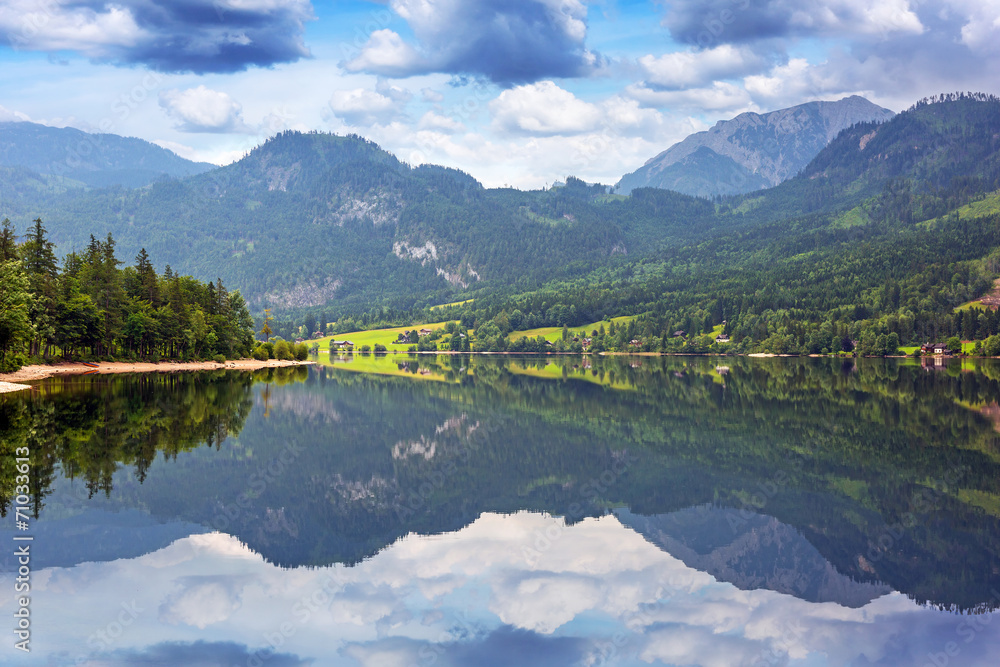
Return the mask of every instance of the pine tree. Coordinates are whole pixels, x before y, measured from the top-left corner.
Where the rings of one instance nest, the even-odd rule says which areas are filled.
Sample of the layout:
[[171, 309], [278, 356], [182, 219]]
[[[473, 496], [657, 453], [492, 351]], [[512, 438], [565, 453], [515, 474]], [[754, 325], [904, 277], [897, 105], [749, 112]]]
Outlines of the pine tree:
[[0, 262], [10, 261], [17, 259], [17, 238], [14, 226], [6, 217], [2, 222], [2, 228], [0, 228]]

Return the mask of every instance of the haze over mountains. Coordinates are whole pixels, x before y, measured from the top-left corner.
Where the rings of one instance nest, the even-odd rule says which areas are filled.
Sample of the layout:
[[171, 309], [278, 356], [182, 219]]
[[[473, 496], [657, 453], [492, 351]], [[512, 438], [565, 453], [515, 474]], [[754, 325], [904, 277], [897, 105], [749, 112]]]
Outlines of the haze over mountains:
[[58, 128], [27, 122], [0, 122], [0, 166], [12, 166], [23, 167], [39, 174], [64, 177], [92, 187], [106, 187], [118, 185], [131, 188], [144, 186], [164, 177], [181, 178], [206, 172], [217, 167], [211, 164], [193, 162], [180, 157], [170, 151], [140, 139], [123, 137], [111, 134], [89, 134], [73, 128]]
[[672, 190], [696, 196], [712, 196], [744, 193], [774, 186], [794, 176], [843, 130], [857, 123], [886, 121], [894, 115], [892, 111], [878, 106], [859, 96], [851, 96], [835, 102], [812, 102], [763, 114], [746, 112], [729, 121], [720, 121], [710, 130], [693, 134], [646, 162], [640, 169], [624, 176], [615, 187], [615, 193], [626, 194], [639, 187], [652, 187]]

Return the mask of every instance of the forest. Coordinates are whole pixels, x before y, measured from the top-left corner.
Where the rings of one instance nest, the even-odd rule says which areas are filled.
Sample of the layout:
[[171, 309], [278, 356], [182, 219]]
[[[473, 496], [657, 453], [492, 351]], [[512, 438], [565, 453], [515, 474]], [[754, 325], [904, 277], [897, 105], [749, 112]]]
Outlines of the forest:
[[[1000, 355], [998, 313], [974, 302], [991, 291], [1000, 269], [1000, 98], [959, 92], [923, 100], [884, 123], [861, 123], [842, 132], [796, 177], [768, 190], [708, 200], [645, 187], [624, 198], [575, 178], [545, 190], [487, 189], [463, 172], [436, 166], [411, 167], [361, 137], [283, 131], [234, 164], [184, 179], [162, 180], [143, 188], [63, 189], [57, 182], [15, 170], [0, 178], [0, 213], [22, 221], [29, 211], [43, 210], [58, 248], [88, 247], [85, 253], [69, 253], [62, 271], [100, 308], [97, 282], [107, 243], [86, 239], [90, 229], [107, 229], [129, 254], [150, 255], [210, 282], [198, 289], [166, 267], [160, 275], [142, 260], [120, 273], [121, 293], [149, 306], [121, 307], [105, 316], [103, 336], [55, 333], [56, 300], [73, 292], [41, 264], [24, 261], [29, 290], [49, 289], [30, 322], [43, 328], [26, 344], [25, 353], [45, 355], [54, 344], [76, 353], [194, 356], [235, 353], [253, 343], [211, 323], [224, 312], [222, 280], [239, 287], [256, 322], [243, 322], [246, 331], [264, 328], [263, 309], [271, 308], [270, 329], [285, 339], [451, 320], [472, 331], [474, 351], [541, 351], [542, 342], [509, 334], [541, 327], [575, 327], [629, 315], [627, 326], [592, 328], [590, 351], [640, 351], [890, 355], [929, 342], [978, 341], [978, 354]], [[178, 291], [198, 308], [182, 316], [167, 297]], [[37, 234], [30, 231], [22, 250], [36, 254]], [[143, 280], [157, 285], [144, 296], [135, 290]], [[556, 350], [574, 350], [570, 341], [556, 341]]]
[[123, 267], [115, 252], [115, 239], [109, 234], [104, 242], [91, 236], [85, 251], [68, 253], [60, 266], [42, 220], [36, 219], [20, 244], [12, 222], [4, 220], [0, 231], [0, 371], [14, 371], [30, 359], [49, 360], [57, 355], [65, 359], [181, 359], [223, 359], [250, 356], [254, 342], [254, 324], [240, 291], [228, 291], [221, 281], [203, 283], [191, 277], [178, 275], [168, 267], [159, 276], [144, 248], [136, 255], [134, 265]]

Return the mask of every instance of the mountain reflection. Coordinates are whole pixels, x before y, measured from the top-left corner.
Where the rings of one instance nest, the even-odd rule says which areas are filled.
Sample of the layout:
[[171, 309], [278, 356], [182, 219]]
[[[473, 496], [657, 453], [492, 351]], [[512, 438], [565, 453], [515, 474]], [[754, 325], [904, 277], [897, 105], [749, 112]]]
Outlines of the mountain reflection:
[[[1000, 442], [992, 420], [1000, 398], [1000, 364], [959, 361], [939, 371], [900, 361], [788, 359], [617, 357], [335, 357], [324, 366], [251, 376], [229, 373], [151, 376], [89, 376], [42, 383], [31, 395], [0, 398], [0, 436], [5, 447], [31, 446], [39, 530], [51, 546], [37, 565], [64, 565], [149, 553], [185, 535], [215, 531], [231, 535], [271, 563], [287, 568], [361, 563], [413, 533], [430, 535], [459, 531], [486, 513], [513, 514], [525, 510], [562, 517], [568, 528], [601, 517], [623, 524], [685, 564], [746, 591], [767, 589], [813, 602], [861, 609], [894, 590], [932, 606], [978, 612], [997, 608], [1000, 583]], [[115, 525], [122, 520], [135, 524], [136, 540], [116, 539]], [[545, 534], [522, 555], [528, 563], [545, 556]], [[5, 459], [2, 480], [9, 500], [14, 476]]]

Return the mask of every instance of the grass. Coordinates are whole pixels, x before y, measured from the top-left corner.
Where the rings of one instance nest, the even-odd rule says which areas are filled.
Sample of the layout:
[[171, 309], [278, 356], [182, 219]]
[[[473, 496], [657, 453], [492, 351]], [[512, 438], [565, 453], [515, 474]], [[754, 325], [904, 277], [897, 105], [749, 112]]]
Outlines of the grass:
[[410, 347], [411, 343], [399, 344], [394, 343], [400, 333], [414, 329], [427, 329], [434, 330], [444, 328], [448, 322], [437, 322], [439, 323], [421, 324], [392, 328], [350, 332], [325, 337], [315, 340], [319, 345], [321, 350], [328, 349], [332, 340], [348, 340], [353, 342], [356, 351], [366, 344], [373, 348], [376, 343], [383, 344], [389, 351], [400, 351], [404, 352]]
[[831, 228], [838, 229], [844, 229], [857, 226], [864, 226], [869, 224], [870, 220], [862, 207], [858, 206], [847, 211], [836, 218], [830, 225]]
[[[972, 220], [997, 214], [1000, 214], [1000, 192], [995, 192], [985, 196], [981, 199], [977, 200], [948, 213], [947, 215], [957, 214], [960, 220]], [[934, 218], [920, 223], [916, 226], [929, 230], [934, 229], [941, 218]]]
[[472, 303], [475, 299], [471, 298], [466, 300], [431, 306], [430, 310], [434, 310], [447, 308], [456, 306], [460, 306], [465, 304]]
[[[512, 341], [527, 337], [534, 338], [540, 335], [547, 340], [554, 342], [562, 338], [562, 327], [542, 327], [533, 329], [511, 332], [508, 338]], [[604, 320], [577, 327], [571, 327], [569, 330], [571, 337], [574, 335], [584, 335], [589, 336], [593, 330], [598, 330], [602, 324], [607, 332], [609, 325], [609, 321]], [[611, 321], [618, 327], [634, 319], [636, 316], [623, 316], [614, 318]]]
[[[309, 341], [310, 344], [314, 342], [319, 344], [321, 350], [328, 350], [331, 340], [348, 340], [354, 343], [356, 353], [364, 344], [374, 348], [375, 343], [384, 345], [388, 351], [406, 352], [412, 343], [396, 344], [395, 341], [400, 333], [414, 329], [428, 329], [433, 330], [442, 329], [447, 325], [447, 321], [433, 323], [408, 325], [400, 327], [343, 333]], [[543, 327], [534, 329], [511, 332], [508, 339], [512, 341], [527, 337], [535, 338], [540, 335], [553, 342], [560, 339], [562, 335], [562, 327]], [[603, 326], [608, 330], [610, 321], [602, 320], [582, 326], [570, 328], [571, 335], [587, 335]], [[622, 316], [611, 319], [617, 328], [636, 318], [634, 316]], [[466, 303], [472, 299], [454, 304], [444, 304], [434, 308], [439, 308]], [[720, 325], [712, 334], [717, 335], [722, 330]]]

